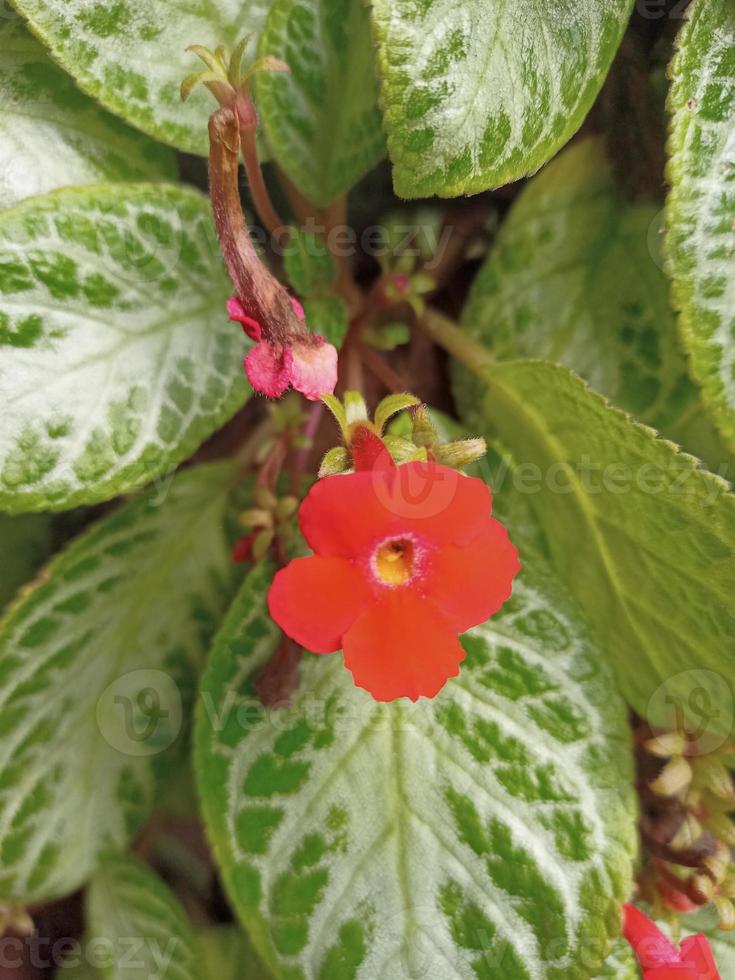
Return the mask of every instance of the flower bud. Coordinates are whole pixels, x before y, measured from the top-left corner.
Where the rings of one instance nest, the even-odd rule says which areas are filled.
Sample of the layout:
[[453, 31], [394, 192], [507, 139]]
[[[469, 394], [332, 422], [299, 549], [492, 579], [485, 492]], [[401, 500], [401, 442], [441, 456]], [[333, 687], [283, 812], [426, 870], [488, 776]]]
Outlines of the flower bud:
[[687, 746], [687, 741], [686, 737], [682, 732], [676, 731], [671, 731], [656, 736], [646, 741], [644, 744], [646, 751], [655, 756], [665, 758], [677, 755], [683, 755]]
[[331, 449], [326, 453], [322, 459], [319, 470], [318, 475], [320, 479], [329, 476], [335, 475], [346, 472], [350, 467], [350, 459], [348, 451], [345, 447], [339, 446]]
[[681, 756], [675, 756], [666, 764], [658, 776], [649, 783], [650, 788], [656, 795], [666, 797], [678, 795], [688, 788], [692, 779], [692, 770], [688, 762]]

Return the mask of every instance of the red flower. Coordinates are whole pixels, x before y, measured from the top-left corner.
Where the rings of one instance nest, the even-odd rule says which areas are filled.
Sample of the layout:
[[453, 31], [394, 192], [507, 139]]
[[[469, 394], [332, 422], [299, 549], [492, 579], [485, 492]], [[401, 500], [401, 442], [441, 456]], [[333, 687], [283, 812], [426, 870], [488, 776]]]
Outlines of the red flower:
[[487, 620], [510, 597], [513, 578], [520, 568], [517, 553], [502, 525], [491, 518], [492, 494], [485, 483], [435, 463], [415, 462], [397, 466], [389, 465], [347, 475], [330, 476], [314, 484], [300, 510], [300, 527], [315, 555], [295, 560], [276, 574], [268, 597], [272, 617], [295, 642], [316, 653], [329, 653], [341, 649], [356, 684], [381, 701], [436, 695], [450, 677], [456, 676], [465, 654], [456, 635]]
[[[286, 343], [275, 341], [263, 336], [261, 324], [248, 315], [237, 296], [228, 301], [227, 308], [230, 319], [241, 323], [246, 334], [257, 343], [244, 358], [244, 367], [249, 381], [254, 389], [271, 398], [279, 398], [290, 386], [311, 400], [318, 400], [323, 393], [333, 393], [337, 379], [337, 350], [320, 336], [310, 333], [305, 328], [302, 334], [295, 335]], [[292, 298], [294, 308], [299, 318], [304, 320], [304, 312], [300, 303]]]
[[624, 934], [633, 949], [642, 969], [644, 980], [721, 980], [708, 940], [702, 933], [685, 939], [678, 949], [643, 912], [631, 905], [624, 905]]

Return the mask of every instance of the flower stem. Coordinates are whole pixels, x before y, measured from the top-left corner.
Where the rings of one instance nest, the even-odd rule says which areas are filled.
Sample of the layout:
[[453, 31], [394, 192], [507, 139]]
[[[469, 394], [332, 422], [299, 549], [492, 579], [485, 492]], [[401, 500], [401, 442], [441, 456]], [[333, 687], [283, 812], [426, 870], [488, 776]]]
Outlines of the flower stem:
[[261, 221], [270, 234], [274, 236], [281, 236], [287, 229], [275, 209], [264, 181], [260, 164], [258, 157], [255, 130], [250, 128], [241, 128], [240, 133], [243, 162], [253, 205]]
[[213, 113], [209, 122], [210, 151], [209, 164], [210, 191], [215, 225], [225, 261], [237, 294], [251, 316], [261, 324], [264, 338], [271, 342], [289, 343], [295, 337], [308, 335], [308, 331], [296, 314], [287, 291], [261, 262], [254, 248], [245, 223], [240, 202], [238, 180], [238, 162], [240, 143], [239, 127], [233, 110], [224, 106]]
[[483, 377], [486, 369], [494, 363], [493, 358], [482, 345], [468, 337], [456, 323], [436, 310], [429, 308], [423, 314], [418, 321], [421, 328], [434, 342], [445, 350], [471, 371], [479, 376]]

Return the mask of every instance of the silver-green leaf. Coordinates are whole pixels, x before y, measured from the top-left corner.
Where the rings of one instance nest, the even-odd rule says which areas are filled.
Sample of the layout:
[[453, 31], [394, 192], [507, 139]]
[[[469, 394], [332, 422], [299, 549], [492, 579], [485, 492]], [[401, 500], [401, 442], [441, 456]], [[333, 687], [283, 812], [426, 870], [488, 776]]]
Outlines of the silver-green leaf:
[[259, 42], [260, 56], [274, 56], [289, 65], [290, 73], [260, 71], [256, 78], [256, 96], [268, 143], [275, 159], [303, 194], [316, 205], [325, 206], [346, 192], [386, 154], [377, 102], [377, 84], [367, 8], [361, 0], [275, 0]]
[[90, 944], [88, 949], [96, 949], [99, 971], [104, 980], [203, 980], [191, 926], [181, 905], [169, 889], [148, 866], [128, 854], [113, 854], [105, 856], [91, 881], [86, 903]]
[[49, 565], [35, 588], [11, 608], [0, 627], [0, 899], [39, 901], [72, 892], [90, 876], [101, 850], [125, 845], [151, 810], [158, 777], [170, 772], [187, 742], [186, 717], [204, 650], [230, 593], [230, 564], [224, 522], [235, 473], [229, 462], [190, 469], [118, 509], [80, 537]]
[[633, 0], [554, 0], [469, 0], [459, 3], [448, 0], [374, 0], [372, 10], [389, 152], [393, 164], [395, 192], [404, 197], [469, 195], [532, 174], [578, 130], [602, 85], [628, 21]]
[[702, 469], [698, 461], [610, 405], [567, 369], [545, 361], [512, 361], [486, 366], [484, 393], [467, 387], [463, 370], [456, 388], [467, 421], [488, 436], [491, 446], [494, 432], [512, 451], [516, 464], [515, 487], [531, 502], [547, 538], [554, 569], [569, 588], [596, 629], [597, 639], [617, 674], [619, 685], [631, 706], [650, 723], [673, 727], [684, 717], [693, 731], [710, 731], [719, 743], [731, 735], [735, 718], [735, 666], [732, 639], [735, 634], [735, 498], [726, 482]]
[[115, 114], [162, 141], [187, 152], [208, 154], [207, 119], [216, 106], [210, 94], [200, 85], [183, 105], [179, 91], [182, 80], [200, 65], [186, 48], [194, 43], [213, 48], [223, 44], [231, 48], [245, 35], [251, 35], [250, 54], [272, 0], [148, 0], [144, 3], [131, 0], [14, 0], [14, 4], [25, 17], [55, 58], [80, 86]]
[[639, 419], [689, 449], [718, 471], [727, 466], [727, 453], [707, 419], [697, 388], [689, 379], [687, 362], [679, 343], [674, 313], [669, 302], [669, 284], [656, 259], [658, 207], [626, 202], [613, 177], [601, 143], [589, 138], [564, 151], [530, 182], [516, 200], [498, 234], [496, 243], [476, 278], [462, 318], [465, 329], [502, 360], [523, 357], [545, 358], [574, 369], [596, 390]]
[[50, 60], [18, 18], [0, 18], [0, 207], [7, 207], [28, 196], [42, 194], [59, 187], [111, 180], [174, 179], [177, 173], [175, 158], [171, 151], [136, 132], [102, 109], [91, 99], [80, 92], [70, 77]]
[[251, 571], [218, 636], [202, 686], [197, 718], [196, 761], [205, 821], [229, 894], [260, 955], [280, 980], [369, 980], [374, 977], [479, 980], [588, 980], [598, 974], [619, 925], [619, 901], [629, 893], [635, 837], [629, 738], [625, 714], [604, 664], [563, 592], [543, 575], [524, 572], [503, 612], [463, 638], [468, 655], [461, 672], [433, 701], [379, 703], [354, 686], [340, 656], [303, 656], [300, 688], [290, 709], [264, 710], [253, 693], [253, 675], [274, 650], [279, 636], [264, 607], [271, 570], [265, 565]]
[[712, 416], [731, 448], [735, 449], [735, 8], [730, 0], [693, 0], [678, 40], [678, 51], [671, 67], [672, 83], [669, 99], [671, 118], [668, 174], [671, 190], [667, 204], [665, 245], [674, 286], [675, 299], [681, 313], [681, 333]]
[[0, 402], [4, 406], [0, 436], [0, 508], [11, 511], [66, 508], [101, 501], [162, 477], [188, 456], [244, 403], [249, 391], [242, 372], [243, 335], [228, 322], [225, 305], [230, 290], [213, 236], [209, 204], [201, 194], [171, 185], [121, 184], [64, 190], [24, 202], [0, 215]]

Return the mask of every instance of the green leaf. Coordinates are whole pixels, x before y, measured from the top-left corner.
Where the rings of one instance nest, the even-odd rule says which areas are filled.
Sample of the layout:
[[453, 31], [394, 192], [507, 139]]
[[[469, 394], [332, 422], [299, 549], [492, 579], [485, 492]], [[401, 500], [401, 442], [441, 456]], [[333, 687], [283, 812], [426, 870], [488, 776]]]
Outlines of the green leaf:
[[145, 132], [183, 151], [208, 155], [207, 120], [217, 104], [203, 86], [196, 89], [184, 104], [179, 91], [182, 79], [201, 65], [186, 49], [192, 42], [213, 48], [224, 43], [232, 48], [243, 34], [258, 35], [272, 0], [148, 0], [144, 4], [131, 0], [14, 0], [14, 5], [23, 14], [54, 57], [84, 91], [98, 99], [108, 109]]
[[547, 536], [554, 568], [594, 624], [599, 643], [616, 671], [620, 687], [632, 707], [652, 724], [675, 726], [679, 709], [694, 731], [710, 730], [725, 736], [731, 733], [735, 714], [735, 682], [728, 658], [735, 629], [735, 498], [724, 481], [699, 468], [698, 461], [612, 407], [567, 369], [546, 362], [523, 361], [492, 365], [486, 369], [487, 385], [484, 398], [468, 391], [463, 370], [456, 388], [468, 423], [484, 430], [492, 446], [491, 428], [511, 450], [518, 465], [515, 488], [528, 497]]
[[101, 849], [124, 845], [138, 830], [152, 807], [157, 778], [172, 771], [187, 742], [186, 717], [202, 656], [229, 593], [231, 563], [223, 525], [235, 472], [229, 462], [187, 469], [167, 486], [154, 489], [115, 511], [76, 540], [50, 564], [36, 588], [13, 606], [0, 624], [0, 713], [2, 724], [0, 758], [0, 898], [35, 902], [72, 892], [91, 875]]
[[640, 969], [630, 946], [624, 939], [620, 938], [616, 941], [610, 954], [597, 980], [640, 980], [641, 974]]
[[259, 42], [259, 54], [275, 56], [290, 65], [291, 73], [261, 72], [254, 79], [256, 98], [269, 147], [276, 161], [308, 200], [318, 206], [326, 206], [346, 192], [385, 155], [385, 147], [377, 101], [377, 85], [367, 9], [361, 0], [275, 0]]
[[502, 360], [533, 356], [563, 364], [577, 371], [591, 386], [630, 413], [701, 456], [716, 470], [728, 456], [711, 429], [707, 438], [705, 413], [697, 389], [689, 379], [686, 359], [679, 346], [674, 313], [670, 307], [668, 281], [653, 258], [658, 210], [654, 205], [626, 203], [615, 183], [601, 143], [591, 138], [566, 150], [526, 186], [500, 229], [495, 246], [475, 280], [463, 317], [464, 327]]
[[150, 868], [131, 855], [107, 855], [102, 861], [90, 884], [87, 900], [87, 915], [91, 939], [101, 952], [100, 972], [105, 980], [167, 980], [202, 980], [190, 923], [178, 901], [168, 888]]
[[436, 977], [583, 980], [596, 975], [619, 928], [618, 901], [628, 893], [636, 834], [627, 718], [606, 669], [575, 612], [554, 582], [525, 570], [502, 614], [463, 637], [468, 656], [460, 675], [433, 700], [380, 704], [354, 686], [340, 656], [303, 656], [300, 688], [290, 709], [263, 710], [253, 691], [253, 675], [274, 650], [280, 634], [264, 608], [271, 570], [263, 564], [249, 574], [217, 638], [202, 688], [197, 718], [196, 763], [205, 822], [232, 901], [258, 951], [277, 977], [374, 978]]
[[0, 19], [0, 102], [3, 108], [0, 117], [0, 207], [6, 207], [28, 196], [42, 194], [59, 187], [107, 180], [174, 179], [177, 174], [175, 157], [169, 150], [144, 137], [101, 109], [95, 102], [79, 92], [73, 81], [46, 56], [41, 45], [27, 32], [20, 19]]
[[691, 6], [679, 39], [679, 50], [673, 62], [669, 106], [671, 113], [668, 176], [671, 189], [667, 204], [665, 245], [674, 286], [675, 301], [681, 312], [681, 334], [691, 356], [693, 372], [698, 379], [714, 419], [731, 448], [735, 449], [735, 140], [735, 8], [730, 0], [697, 0]]
[[12, 517], [0, 514], [0, 552], [2, 559], [0, 566], [0, 610], [10, 601], [20, 587], [30, 581], [51, 550], [52, 539], [50, 516], [43, 514]]
[[403, 197], [450, 196], [475, 193], [505, 184], [534, 172], [568, 141], [581, 124], [599, 92], [628, 21], [633, 0], [556, 0], [465, 0], [462, 4], [446, 0], [420, 4], [412, 0], [374, 0], [372, 7], [390, 157], [393, 163], [395, 192]]
[[252, 948], [247, 936], [236, 926], [225, 925], [205, 929], [195, 934], [194, 938], [196, 943], [201, 973], [200, 980], [272, 980], [272, 975], [262, 966]]
[[337, 275], [335, 262], [325, 242], [319, 236], [294, 227], [284, 248], [284, 270], [291, 286], [301, 296], [313, 296], [330, 289]]
[[122, 184], [65, 190], [27, 201], [0, 216], [0, 400], [4, 409], [0, 438], [0, 508], [13, 511], [59, 509], [104, 500], [163, 476], [189, 455], [242, 405], [249, 392], [242, 373], [243, 335], [228, 322], [225, 307], [229, 287], [213, 236], [208, 203], [201, 194], [173, 186]]
[[312, 332], [321, 335], [338, 349], [342, 346], [349, 326], [349, 319], [347, 309], [343, 300], [337, 296], [325, 297], [327, 298], [305, 299], [303, 304], [307, 323]]

